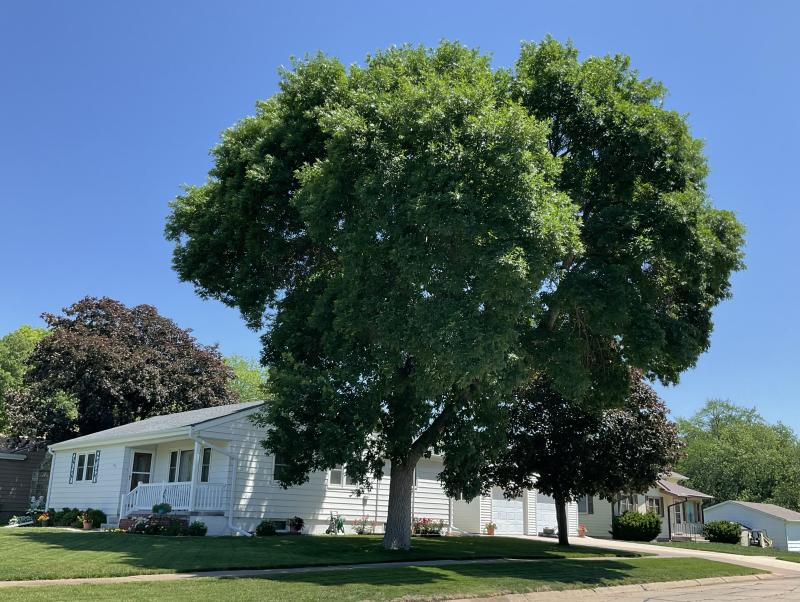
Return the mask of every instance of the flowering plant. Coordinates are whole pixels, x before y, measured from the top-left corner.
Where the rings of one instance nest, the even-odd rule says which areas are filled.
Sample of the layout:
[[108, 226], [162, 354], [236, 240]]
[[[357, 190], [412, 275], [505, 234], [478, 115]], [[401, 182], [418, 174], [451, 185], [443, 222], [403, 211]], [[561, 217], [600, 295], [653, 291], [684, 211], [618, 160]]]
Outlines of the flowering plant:
[[92, 520], [90, 516], [87, 512], [83, 512], [79, 514], [78, 514], [77, 518], [80, 522], [84, 523], [89, 522]]
[[43, 512], [37, 516], [37, 521], [43, 523], [49, 520], [50, 517], [48, 512]]
[[375, 526], [375, 522], [371, 520], [369, 516], [363, 516], [353, 521], [353, 529], [356, 534], [360, 535], [364, 535], [373, 534]]
[[416, 535], [440, 535], [444, 525], [444, 521], [430, 518], [423, 517], [413, 519], [413, 533]]

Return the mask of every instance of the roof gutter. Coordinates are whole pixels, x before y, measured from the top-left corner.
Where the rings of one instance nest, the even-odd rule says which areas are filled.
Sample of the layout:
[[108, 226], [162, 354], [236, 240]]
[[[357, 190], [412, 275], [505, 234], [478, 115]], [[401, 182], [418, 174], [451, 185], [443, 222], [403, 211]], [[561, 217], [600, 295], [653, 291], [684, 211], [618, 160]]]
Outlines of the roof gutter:
[[129, 437], [120, 436], [109, 438], [99, 438], [84, 442], [74, 440], [69, 440], [47, 446], [49, 451], [59, 451], [67, 449], [71, 449], [90, 448], [99, 445], [103, 445], [116, 444], [125, 445], [129, 443], [141, 443], [147, 441], [158, 441], [162, 439], [168, 439], [183, 436], [191, 439], [191, 427], [187, 426], [165, 431]]
[[237, 526], [233, 523], [234, 509], [234, 496], [236, 488], [236, 484], [238, 468], [238, 456], [235, 455], [205, 440], [194, 433], [193, 429], [190, 429], [189, 438], [204, 447], [207, 447], [231, 459], [232, 472], [231, 479], [231, 486], [229, 494], [228, 515], [227, 528], [237, 534], [242, 536], [251, 537], [252, 534]]

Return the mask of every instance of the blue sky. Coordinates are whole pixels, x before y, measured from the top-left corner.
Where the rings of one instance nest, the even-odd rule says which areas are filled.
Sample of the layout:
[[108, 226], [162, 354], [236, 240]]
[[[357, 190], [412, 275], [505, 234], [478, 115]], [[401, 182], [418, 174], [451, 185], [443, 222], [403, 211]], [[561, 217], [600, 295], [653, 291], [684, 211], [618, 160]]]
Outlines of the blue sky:
[[513, 64], [521, 40], [540, 40], [547, 32], [562, 40], [572, 39], [583, 55], [625, 52], [642, 74], [662, 80], [670, 90], [669, 107], [689, 114], [694, 134], [706, 140], [711, 169], [710, 192], [718, 206], [735, 210], [748, 229], [747, 270], [734, 277], [734, 297], [717, 308], [712, 348], [676, 387], [661, 390], [675, 415], [688, 415], [711, 396], [757, 407], [769, 420], [781, 420], [800, 431], [798, 396], [798, 240], [797, 145], [800, 135], [800, 56], [796, 35], [800, 22], [800, 2], [432, 2], [117, 2], [4, 1], [0, 16], [0, 335], [25, 323], [38, 324], [41, 311], [54, 312], [85, 295], [108, 295], [129, 304], [150, 303], [184, 327], [191, 327], [201, 342], [219, 344], [222, 352], [256, 356], [260, 348], [258, 334], [247, 330], [235, 310], [196, 297], [190, 285], [180, 283], [170, 268], [171, 247], [161, 235], [168, 203], [183, 183], [202, 183], [210, 163], [208, 152], [222, 130], [253, 111], [255, 101], [275, 93], [278, 66], [288, 64], [288, 57], [321, 50], [352, 64], [376, 49], [407, 42], [433, 45], [443, 38], [456, 39], [492, 53], [497, 67]]

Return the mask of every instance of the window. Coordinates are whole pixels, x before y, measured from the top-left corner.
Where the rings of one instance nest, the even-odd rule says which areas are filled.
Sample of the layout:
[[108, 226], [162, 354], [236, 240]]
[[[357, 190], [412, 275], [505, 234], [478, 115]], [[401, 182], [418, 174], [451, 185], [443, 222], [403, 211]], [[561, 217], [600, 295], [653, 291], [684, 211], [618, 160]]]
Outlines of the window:
[[662, 517], [664, 516], [663, 503], [663, 499], [660, 497], [649, 497], [649, 495], [646, 499], [647, 506], [647, 510], [656, 514]]
[[683, 504], [678, 504], [674, 506], [675, 518], [675, 524], [682, 524], [683, 522]]
[[[347, 474], [346, 467], [342, 465], [337, 465], [330, 470], [329, 485], [338, 486], [355, 486], [356, 482]], [[384, 476], [387, 476], [386, 472]]]
[[288, 469], [288, 465], [280, 454], [275, 454], [274, 459], [273, 480], [278, 482], [282, 482], [282, 477], [284, 476], [287, 469]]
[[170, 460], [168, 478], [168, 482], [186, 482], [191, 481], [193, 462], [193, 450], [180, 450], [170, 452]]
[[97, 481], [95, 466], [96, 454], [99, 455], [99, 451], [77, 455], [77, 467], [74, 478], [75, 481], [88, 481], [95, 482]]
[[209, 480], [210, 465], [211, 459], [211, 448], [203, 448], [202, 459], [200, 481], [203, 482], [208, 482]]
[[144, 452], [134, 452], [132, 465], [130, 489], [133, 490], [140, 483], [149, 483], [151, 474], [152, 458], [152, 454]]
[[593, 506], [593, 496], [584, 496], [578, 499], [578, 512], [585, 514], [593, 514], [594, 511]]
[[85, 454], [79, 454], [78, 459], [77, 472], [75, 480], [78, 481], [82, 481], [83, 479], [85, 461], [86, 457]]
[[618, 504], [619, 510], [619, 514], [622, 514], [628, 511], [634, 511], [634, 512], [638, 510], [638, 495], [625, 495], [620, 498]]

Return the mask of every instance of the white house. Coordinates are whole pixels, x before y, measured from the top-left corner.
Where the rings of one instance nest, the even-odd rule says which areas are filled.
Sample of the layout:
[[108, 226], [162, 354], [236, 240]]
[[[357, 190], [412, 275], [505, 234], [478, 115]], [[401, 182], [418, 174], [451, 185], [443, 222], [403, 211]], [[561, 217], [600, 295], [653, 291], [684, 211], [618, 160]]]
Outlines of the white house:
[[[372, 483], [372, 489], [356, 497], [345, 467], [311, 474], [308, 483], [283, 490], [279, 482], [282, 458], [266, 454], [260, 443], [267, 433], [252, 423], [249, 417], [261, 407], [261, 401], [195, 410], [151, 418], [51, 445], [48, 449], [53, 455], [46, 507], [58, 509], [69, 507], [102, 509], [108, 516], [110, 524], [117, 524], [120, 518], [149, 513], [153, 505], [164, 501], [193, 520], [201, 520], [209, 526], [209, 534], [249, 533], [265, 517], [284, 527], [288, 519], [297, 515], [304, 519], [307, 533], [320, 533], [327, 529], [330, 513], [338, 513], [350, 522], [363, 516], [374, 522], [380, 532], [386, 519], [391, 471], [389, 465], [383, 480]], [[534, 533], [550, 522], [535, 517], [554, 516], [554, 505], [545, 499], [529, 505], [528, 499], [539, 499], [535, 491], [528, 492], [523, 500], [506, 503], [495, 496], [481, 498], [469, 504], [452, 500], [445, 495], [437, 478], [442, 466], [440, 458], [423, 459], [417, 464], [412, 510], [414, 516], [441, 519], [449, 528], [470, 533], [484, 532], [486, 523], [497, 522], [497, 533]], [[577, 529], [577, 511], [569, 512], [575, 517], [570, 531]], [[476, 519], [468, 519], [474, 508], [480, 508]]]
[[737, 501], [726, 501], [705, 509], [706, 521], [724, 520], [736, 522], [750, 530], [762, 530], [771, 539], [775, 548], [783, 550], [800, 551], [800, 513], [795, 511], [772, 504]]
[[617, 497], [614, 503], [598, 497], [584, 496], [578, 503], [579, 522], [586, 527], [587, 533], [590, 537], [607, 538], [611, 537], [611, 525], [613, 517], [628, 511], [646, 512], [651, 511], [662, 517], [662, 527], [658, 540], [694, 539], [701, 537], [704, 520], [703, 503], [713, 497], [681, 485], [677, 482], [688, 478], [674, 472], [663, 476], [644, 494], [623, 494]]

